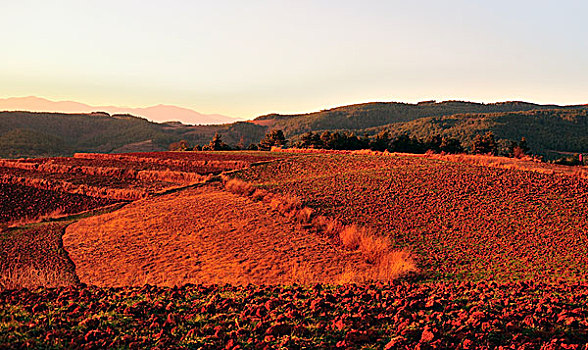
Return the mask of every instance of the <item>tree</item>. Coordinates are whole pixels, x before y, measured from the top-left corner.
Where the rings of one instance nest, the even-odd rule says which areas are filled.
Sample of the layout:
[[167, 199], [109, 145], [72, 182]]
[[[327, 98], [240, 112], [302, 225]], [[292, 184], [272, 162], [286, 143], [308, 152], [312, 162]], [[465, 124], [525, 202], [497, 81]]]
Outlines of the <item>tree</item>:
[[472, 146], [472, 154], [489, 154], [496, 155], [498, 150], [497, 143], [493, 134], [491, 131], [490, 131], [483, 135], [477, 134], [474, 138]]
[[378, 151], [383, 151], [388, 150], [391, 139], [390, 134], [388, 130], [383, 130], [375, 136], [373, 140], [370, 141], [370, 149]]
[[443, 142], [443, 138], [438, 134], [430, 136], [429, 136], [425, 142], [425, 145], [427, 149], [428, 150], [438, 153], [442, 151], [441, 148]]
[[525, 137], [522, 137], [520, 141], [518, 143], [513, 141], [509, 142], [508, 148], [504, 155], [508, 156], [509, 157], [520, 158], [518, 159], [523, 158], [530, 154], [531, 154], [530, 149], [528, 145]]
[[394, 139], [390, 143], [390, 151], [395, 152], [418, 153], [424, 153], [426, 150], [426, 144], [415, 137], [411, 137], [407, 134], [401, 134]]
[[186, 151], [190, 149], [190, 146], [186, 140], [180, 140], [180, 141], [172, 143], [169, 146], [169, 151]]
[[217, 151], [224, 150], [229, 150], [230, 148], [228, 145], [223, 142], [220, 134], [216, 133], [215, 134], [213, 138], [208, 145], [203, 146], [201, 150]]
[[304, 148], [311, 148], [313, 145], [314, 133], [311, 131], [304, 133], [300, 138], [300, 142], [299, 140], [295, 147]]
[[329, 131], [324, 131], [320, 136], [320, 144], [323, 146], [320, 148], [330, 149], [334, 149], [335, 144], [334, 146], [332, 135]]
[[284, 146], [287, 141], [284, 135], [282, 130], [273, 130], [265, 135], [265, 137], [260, 141], [259, 146], [259, 150], [270, 150], [272, 146], [280, 147]]
[[514, 147], [513, 152], [513, 157], [518, 158], [523, 158], [531, 153], [530, 148], [527, 143], [526, 137], [522, 137], [517, 146]]
[[441, 141], [441, 144], [439, 148], [441, 152], [450, 153], [457, 154], [455, 153], [460, 153], [464, 152], [464, 150], [462, 146], [460, 141], [458, 139], [444, 136]]

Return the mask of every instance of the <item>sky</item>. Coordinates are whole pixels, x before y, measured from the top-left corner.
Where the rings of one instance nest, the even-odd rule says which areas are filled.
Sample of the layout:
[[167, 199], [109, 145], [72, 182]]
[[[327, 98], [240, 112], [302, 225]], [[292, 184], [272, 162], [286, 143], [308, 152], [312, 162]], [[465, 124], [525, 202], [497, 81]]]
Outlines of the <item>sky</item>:
[[588, 27], [585, 23], [588, 1], [563, 0], [543, 1], [539, 0], [353, 1], [274, 1], [106, 0], [36, 1], [20, 0], [0, 2], [0, 97], [40, 96], [53, 100], [70, 100], [95, 105], [142, 107], [159, 104], [173, 104], [209, 114], [215, 113], [242, 118], [250, 118], [269, 113], [293, 113], [310, 112], [348, 104], [377, 101], [418, 102], [424, 100], [464, 100], [482, 102], [521, 100], [539, 103], [588, 104]]

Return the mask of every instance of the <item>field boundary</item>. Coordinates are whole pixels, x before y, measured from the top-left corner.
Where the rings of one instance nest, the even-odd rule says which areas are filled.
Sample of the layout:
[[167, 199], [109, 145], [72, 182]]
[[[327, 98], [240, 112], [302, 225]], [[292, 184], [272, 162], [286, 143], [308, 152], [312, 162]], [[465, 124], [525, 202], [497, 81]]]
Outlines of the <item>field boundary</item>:
[[325, 236], [347, 251], [357, 251], [361, 252], [367, 263], [371, 264], [374, 269], [363, 276], [357, 276], [357, 272], [351, 272], [347, 279], [353, 281], [358, 279], [366, 281], [375, 280], [387, 282], [405, 277], [414, 276], [420, 273], [412, 254], [406, 250], [392, 250], [392, 243], [388, 238], [376, 234], [373, 229], [355, 224], [345, 225], [338, 220], [316, 214], [312, 208], [304, 206], [302, 200], [294, 196], [287, 196], [274, 193], [258, 188], [246, 182], [236, 178], [230, 178], [228, 174], [224, 173], [219, 176], [225, 189], [230, 192], [250, 198], [255, 201], [262, 201], [269, 204], [271, 208], [287, 218], [299, 224], [302, 228], [311, 230], [318, 234]]
[[85, 184], [78, 185], [65, 181], [58, 181], [39, 178], [30, 178], [13, 175], [5, 174], [0, 177], [0, 183], [28, 186], [41, 189], [53, 191], [61, 191], [69, 193], [86, 195], [92, 197], [105, 198], [117, 200], [135, 200], [145, 198], [149, 194], [146, 190], [128, 189], [120, 189], [85, 185]]

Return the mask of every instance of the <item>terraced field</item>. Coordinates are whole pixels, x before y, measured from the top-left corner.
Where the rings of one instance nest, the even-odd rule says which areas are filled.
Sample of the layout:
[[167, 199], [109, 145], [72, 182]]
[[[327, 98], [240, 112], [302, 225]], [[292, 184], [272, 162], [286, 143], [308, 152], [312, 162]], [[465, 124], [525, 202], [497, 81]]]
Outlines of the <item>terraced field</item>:
[[[368, 154], [286, 154], [279, 152], [208, 152], [93, 155], [2, 163], [2, 186], [13, 194], [2, 197], [7, 220], [44, 215], [43, 204], [73, 199], [64, 205], [66, 215], [89, 209], [82, 215], [2, 229], [0, 237], [0, 348], [46, 347], [55, 348], [341, 348], [383, 348], [387, 349], [438, 348], [477, 349], [500, 348], [551, 349], [585, 349], [588, 337], [588, 183], [585, 168], [565, 168], [487, 158]], [[410, 251], [418, 266], [417, 272], [386, 283], [377, 282], [376, 263], [393, 249]], [[118, 191], [140, 190], [139, 195], [122, 200]], [[21, 193], [33, 193], [41, 199], [13, 201]], [[17, 289], [40, 286], [60, 288]], [[42, 188], [59, 184], [59, 189]], [[384, 247], [386, 254], [373, 250]]]

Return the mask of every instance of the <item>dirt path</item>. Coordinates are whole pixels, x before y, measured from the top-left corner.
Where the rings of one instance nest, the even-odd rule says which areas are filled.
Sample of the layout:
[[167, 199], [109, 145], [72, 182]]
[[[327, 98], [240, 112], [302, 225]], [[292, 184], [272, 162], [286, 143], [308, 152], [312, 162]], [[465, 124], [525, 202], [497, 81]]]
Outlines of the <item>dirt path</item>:
[[271, 209], [268, 205], [224, 191], [211, 185], [135, 202], [118, 211], [81, 220], [69, 226], [63, 238], [64, 246], [76, 266], [76, 272], [81, 282], [101, 286], [141, 285], [146, 283], [160, 285], [171, 285], [189, 283], [273, 284], [299, 282], [307, 283], [316, 282], [336, 283], [351, 276], [350, 270], [367, 268], [358, 253], [343, 252], [327, 240], [306, 231]]

